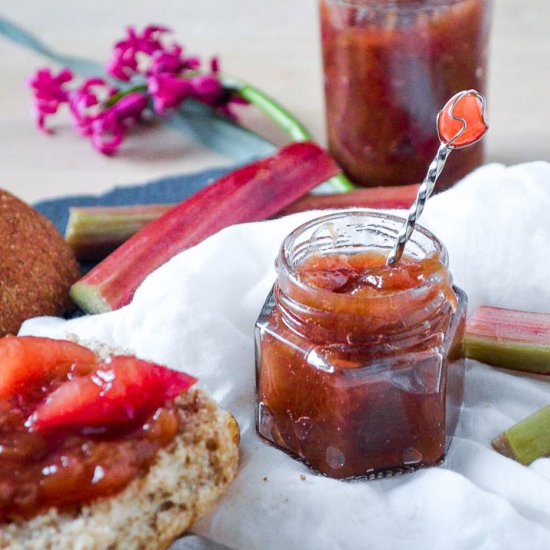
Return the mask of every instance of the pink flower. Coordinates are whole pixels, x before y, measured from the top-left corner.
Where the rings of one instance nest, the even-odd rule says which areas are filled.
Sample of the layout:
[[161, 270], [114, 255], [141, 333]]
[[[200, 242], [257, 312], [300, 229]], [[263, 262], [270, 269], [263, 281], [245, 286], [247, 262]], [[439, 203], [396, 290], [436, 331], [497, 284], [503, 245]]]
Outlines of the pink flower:
[[78, 132], [85, 136], [90, 136], [93, 146], [103, 154], [112, 154], [121, 144], [127, 127], [139, 119], [147, 105], [148, 100], [146, 95], [138, 92], [131, 92], [123, 96], [110, 107], [103, 107], [104, 103], [113, 97], [117, 90], [100, 78], [87, 79], [78, 89], [71, 93], [69, 102], [74, 123]]
[[148, 92], [153, 98], [153, 103], [155, 112], [162, 114], [168, 110], [176, 108], [188, 97], [193, 96], [193, 87], [190, 80], [178, 78], [169, 74], [160, 74], [149, 77], [148, 82]]
[[182, 47], [178, 45], [173, 45], [169, 48], [158, 50], [151, 55], [151, 63], [147, 72], [148, 75], [157, 75], [165, 73], [176, 75], [186, 70], [197, 70], [200, 66], [200, 60], [196, 57], [185, 58], [182, 54]]
[[133, 50], [142, 52], [150, 55], [159, 49], [163, 49], [163, 45], [161, 39], [163, 35], [172, 31], [167, 27], [159, 25], [148, 25], [140, 35], [132, 25], [127, 28], [127, 34], [126, 38], [115, 43], [114, 49], [129, 51]]
[[45, 123], [47, 117], [56, 113], [60, 105], [68, 101], [69, 92], [65, 88], [65, 84], [71, 81], [73, 77], [72, 73], [68, 69], [64, 69], [56, 76], [47, 68], [43, 68], [36, 71], [37, 72], [26, 81], [28, 86], [34, 90], [34, 98], [33, 107], [37, 124], [40, 130], [51, 133], [50, 129], [46, 128]]
[[100, 109], [100, 104], [110, 99], [116, 93], [116, 89], [110, 85], [103, 79], [98, 77], [88, 79], [77, 89], [70, 93], [69, 100], [69, 105], [73, 119], [74, 126], [79, 133], [84, 136], [88, 136], [92, 134], [91, 126], [93, 122], [97, 117]]
[[[232, 94], [230, 90], [224, 89], [218, 76], [220, 69], [219, 58], [216, 56], [211, 58], [210, 65], [211, 71], [210, 75], [203, 75], [202, 78], [196, 77], [195, 90], [202, 96], [197, 98], [215, 108], [220, 113], [234, 120], [238, 119], [237, 115], [232, 111], [231, 107], [238, 104], [243, 105], [248, 105], [248, 101], [237, 95]], [[214, 84], [213, 80], [218, 83]]]
[[91, 125], [92, 131], [91, 140], [94, 147], [100, 152], [107, 155], [114, 153], [121, 143], [128, 127], [139, 120], [143, 111], [146, 107], [148, 101], [146, 96], [138, 92], [127, 94], [111, 107], [101, 112], [94, 120]]
[[148, 93], [152, 96], [155, 113], [162, 114], [169, 110], [176, 109], [188, 98], [193, 98], [212, 107], [221, 113], [232, 118], [236, 118], [230, 107], [231, 104], [240, 103], [247, 104], [244, 100], [230, 95], [223, 87], [216, 74], [201, 74], [188, 78], [181, 78], [168, 74], [152, 75], [148, 79]]
[[220, 66], [219, 59], [216, 55], [211, 59], [210, 63], [211, 71], [214, 74], [218, 74], [220, 71]]
[[[165, 34], [169, 32], [168, 28], [156, 25], [149, 25], [140, 33], [133, 27], [128, 27], [126, 37], [115, 44], [108, 66], [108, 73], [120, 81], [130, 81], [135, 75], [142, 75], [131, 88], [115, 87], [102, 78], [90, 78], [71, 91], [66, 85], [73, 79], [72, 73], [66, 69], [55, 75], [48, 69], [40, 69], [27, 83], [34, 91], [34, 107], [39, 128], [49, 133], [45, 125], [46, 118], [57, 112], [62, 103], [68, 104], [75, 128], [82, 135], [90, 138], [94, 147], [104, 154], [112, 154], [121, 144], [129, 126], [139, 120], [151, 99], [156, 112], [162, 114], [178, 108], [186, 99], [191, 98], [210, 106], [220, 113], [235, 119], [231, 106], [236, 103], [247, 103], [222, 86], [219, 76], [219, 62], [217, 56], [210, 60], [210, 73], [201, 72], [201, 61], [195, 56], [185, 56], [181, 45], [175, 43], [168, 45], [164, 43]], [[147, 82], [147, 93], [142, 85], [144, 78]]]
[[192, 84], [195, 98], [213, 107], [217, 107], [222, 101], [223, 89], [219, 80], [216, 76], [208, 74], [209, 75], [198, 75], [190, 79]]
[[106, 68], [108, 74], [117, 79], [123, 81], [129, 81], [133, 74], [137, 72], [138, 66], [137, 60], [134, 54], [130, 51], [119, 50], [114, 49], [111, 57], [107, 64]]
[[114, 153], [122, 143], [126, 128], [124, 124], [119, 121], [114, 113], [109, 109], [95, 118], [90, 124], [91, 134], [91, 141], [94, 148], [103, 154], [110, 155]]
[[131, 92], [122, 97], [107, 110], [113, 114], [119, 122], [127, 122], [125, 123], [135, 122], [139, 120], [148, 103], [148, 98], [144, 93], [138, 92]]
[[92, 145], [100, 152], [104, 154], [109, 155], [115, 152], [122, 142], [127, 128], [132, 124], [139, 120], [148, 102], [147, 96], [138, 92], [131, 92], [120, 99], [112, 106], [100, 112], [91, 123], [91, 135]]
[[[166, 73], [177, 74], [189, 69], [194, 70], [199, 68], [200, 62], [197, 57], [185, 57], [181, 46], [177, 44], [166, 46], [162, 40], [164, 34], [170, 32], [168, 28], [160, 26], [147, 26], [140, 35], [133, 26], [128, 28], [126, 38], [116, 43], [111, 58], [108, 63], [107, 70], [110, 75], [120, 80], [129, 81], [135, 73], [154, 75]], [[147, 55], [150, 59], [148, 67], [140, 68], [138, 58], [139, 54]]]
[[148, 55], [152, 55], [156, 51], [164, 49], [160, 38], [162, 34], [168, 32], [168, 28], [152, 25], [145, 28], [141, 34], [137, 32], [135, 28], [130, 26], [127, 30], [127, 36], [122, 40], [115, 44], [111, 58], [107, 65], [107, 72], [113, 77], [123, 81], [129, 81], [133, 75], [138, 71], [138, 65], [137, 54], [141, 52]]

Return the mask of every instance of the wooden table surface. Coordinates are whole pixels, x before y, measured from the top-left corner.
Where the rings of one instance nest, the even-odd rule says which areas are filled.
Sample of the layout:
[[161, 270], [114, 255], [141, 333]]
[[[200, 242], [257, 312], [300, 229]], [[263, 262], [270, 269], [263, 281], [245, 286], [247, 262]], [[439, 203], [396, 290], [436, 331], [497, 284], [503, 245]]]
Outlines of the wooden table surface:
[[[47, 0], [3, 0], [1, 14], [22, 25], [59, 50], [101, 61], [106, 60], [112, 45], [127, 24], [143, 25], [153, 22], [166, 24], [174, 29], [177, 40], [185, 44], [188, 50], [204, 57], [219, 54], [224, 71], [250, 81], [270, 93], [300, 117], [322, 143], [325, 139], [317, 9], [315, 0], [280, 0], [273, 2], [246, 0], [170, 0], [119, 2], [108, 0]], [[68, 194], [98, 192], [120, 185], [143, 182], [162, 175], [194, 171], [207, 167], [227, 164], [231, 161], [198, 146], [181, 135], [158, 126], [133, 132], [115, 158], [103, 157], [92, 149], [90, 143], [74, 134], [66, 115], [55, 118], [56, 135], [48, 137], [36, 131], [30, 113], [30, 94], [23, 84], [23, 79], [38, 67], [47, 64], [42, 58], [0, 38], [1, 79], [0, 84], [0, 185], [29, 201]], [[490, 134], [487, 141], [487, 160], [510, 164], [532, 160], [548, 159], [550, 150], [550, 79], [548, 75], [550, 55], [550, 3], [545, 0], [496, 0], [491, 45], [489, 97]], [[270, 138], [281, 141], [281, 137], [258, 113], [248, 112], [246, 121]]]

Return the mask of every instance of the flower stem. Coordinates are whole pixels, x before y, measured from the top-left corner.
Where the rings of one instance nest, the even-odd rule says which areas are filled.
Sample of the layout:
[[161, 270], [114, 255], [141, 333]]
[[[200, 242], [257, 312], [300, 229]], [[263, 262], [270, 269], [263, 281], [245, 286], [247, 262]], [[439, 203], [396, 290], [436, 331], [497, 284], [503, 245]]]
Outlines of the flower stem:
[[300, 121], [299, 121], [286, 109], [279, 104], [272, 98], [257, 88], [247, 83], [244, 83], [234, 88], [239, 96], [246, 100], [256, 107], [261, 111], [284, 131], [294, 141], [308, 141], [313, 140], [313, 137]]
[[355, 190], [357, 189], [353, 183], [347, 178], [343, 172], [341, 172], [327, 181], [328, 184], [332, 186], [332, 187], [335, 192], [344, 193]]
[[104, 107], [107, 108], [111, 107], [121, 99], [125, 96], [131, 93], [138, 92], [147, 92], [147, 85], [143, 84], [139, 84], [134, 86], [122, 89], [117, 92], [112, 96], [104, 103]]
[[[222, 75], [221, 82], [225, 88], [231, 90], [260, 110], [278, 126], [290, 137], [292, 141], [314, 141], [313, 136], [298, 119], [274, 99], [259, 89], [243, 81]], [[328, 182], [336, 192], [347, 192], [355, 189], [355, 187], [342, 172], [328, 180]]]

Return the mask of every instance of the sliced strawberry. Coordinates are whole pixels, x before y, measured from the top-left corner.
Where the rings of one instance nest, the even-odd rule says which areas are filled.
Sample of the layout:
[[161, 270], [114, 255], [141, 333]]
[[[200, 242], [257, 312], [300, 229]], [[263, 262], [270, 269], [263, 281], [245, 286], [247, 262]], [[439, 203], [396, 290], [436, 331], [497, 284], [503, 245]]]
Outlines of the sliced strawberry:
[[88, 364], [97, 362], [97, 356], [89, 349], [70, 341], [30, 336], [19, 337], [8, 336], [0, 339], [0, 399], [5, 398], [18, 391], [27, 384], [42, 379], [46, 379], [54, 375], [64, 375], [75, 365], [79, 363]]
[[115, 356], [107, 360], [100, 362], [97, 369], [93, 374], [74, 378], [58, 387], [36, 410], [32, 420], [34, 429], [40, 430], [62, 426], [89, 426], [119, 423], [142, 417], [149, 414], [168, 400], [175, 398], [196, 383], [196, 379], [189, 375], [155, 364], [129, 356]]

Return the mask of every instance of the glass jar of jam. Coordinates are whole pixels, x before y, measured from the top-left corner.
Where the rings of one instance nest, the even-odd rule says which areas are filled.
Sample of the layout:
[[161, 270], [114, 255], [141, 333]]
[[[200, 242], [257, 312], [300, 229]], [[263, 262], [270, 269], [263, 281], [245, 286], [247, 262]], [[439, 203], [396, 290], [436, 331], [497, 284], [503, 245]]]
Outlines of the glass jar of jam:
[[[354, 182], [365, 186], [402, 185], [420, 182], [439, 145], [434, 128], [437, 113], [450, 97], [459, 91], [473, 88], [485, 93], [491, 0], [320, 0], [320, 10], [329, 150]], [[483, 162], [483, 145], [479, 143], [450, 159], [436, 189], [443, 190]]]
[[256, 427], [260, 436], [321, 473], [334, 478], [383, 477], [441, 463], [455, 426], [462, 401], [464, 362], [462, 339], [466, 310], [466, 295], [453, 285], [447, 267], [447, 254], [441, 243], [425, 229], [417, 227], [406, 247], [405, 254], [396, 267], [386, 267], [385, 260], [403, 223], [400, 217], [355, 211], [326, 216], [299, 227], [285, 239], [277, 260], [278, 277], [256, 323], [257, 375]]

